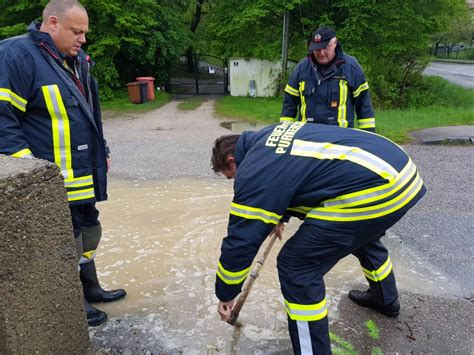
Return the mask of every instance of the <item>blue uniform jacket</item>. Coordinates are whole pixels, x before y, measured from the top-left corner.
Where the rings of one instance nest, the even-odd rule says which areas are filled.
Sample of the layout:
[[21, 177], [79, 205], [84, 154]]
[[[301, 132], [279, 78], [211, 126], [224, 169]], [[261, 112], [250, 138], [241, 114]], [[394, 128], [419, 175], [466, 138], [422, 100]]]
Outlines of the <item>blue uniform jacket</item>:
[[74, 205], [106, 200], [106, 146], [103, 135], [97, 84], [89, 72], [92, 62], [82, 50], [71, 67], [65, 64], [65, 58], [56, 48], [49, 34], [38, 31], [38, 23], [32, 23], [28, 28], [29, 33], [24, 35], [0, 41], [0, 153], [20, 157], [35, 157], [55, 162], [59, 167], [64, 178], [68, 201]]
[[346, 129], [334, 126], [296, 122], [282, 122], [255, 132], [244, 132], [239, 139], [235, 153], [237, 169], [234, 185], [234, 197], [231, 206], [227, 237], [223, 240], [216, 278], [216, 295], [222, 301], [229, 301], [238, 294], [250, 270], [251, 264], [262, 242], [286, 213], [303, 218], [305, 223], [316, 224], [326, 230], [334, 239], [344, 235], [351, 235], [351, 227], [355, 223], [369, 225], [379, 218], [390, 218], [391, 213], [404, 211], [416, 203], [426, 190], [414, 164], [402, 148], [382, 136], [356, 129]]
[[375, 118], [369, 92], [369, 87], [362, 69], [360, 65], [354, 57], [344, 54], [340, 45], [337, 44], [335, 64], [322, 75], [318, 71], [313, 63], [313, 54], [309, 54], [306, 58], [299, 62], [293, 71], [286, 87], [280, 121], [303, 121], [347, 127], [354, 127], [355, 112], [357, 114], [358, 128], [375, 132]]

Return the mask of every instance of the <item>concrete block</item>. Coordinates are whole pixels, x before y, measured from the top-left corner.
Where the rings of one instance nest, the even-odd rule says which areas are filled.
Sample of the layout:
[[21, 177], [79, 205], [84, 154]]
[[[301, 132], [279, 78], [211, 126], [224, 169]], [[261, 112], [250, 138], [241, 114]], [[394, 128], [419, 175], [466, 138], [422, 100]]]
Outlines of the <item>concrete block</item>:
[[82, 291], [78, 275], [76, 254], [70, 213], [62, 177], [57, 166], [46, 161], [35, 159], [19, 159], [0, 155], [0, 354], [47, 354], [51, 353], [78, 354], [85, 352], [90, 344], [88, 328], [83, 307]]

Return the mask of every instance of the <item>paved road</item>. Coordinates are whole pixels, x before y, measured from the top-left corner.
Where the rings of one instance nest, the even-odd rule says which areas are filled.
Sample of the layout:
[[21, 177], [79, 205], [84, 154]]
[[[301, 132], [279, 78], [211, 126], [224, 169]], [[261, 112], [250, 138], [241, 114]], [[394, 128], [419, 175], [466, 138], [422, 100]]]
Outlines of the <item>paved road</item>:
[[425, 75], [431, 75], [443, 77], [449, 81], [462, 86], [472, 88], [474, 87], [474, 64], [463, 64], [443, 62], [432, 62], [425, 70], [423, 73]]
[[[472, 260], [474, 249], [474, 190], [472, 186], [472, 173], [474, 169], [474, 149], [472, 145], [440, 146], [412, 144], [404, 147], [413, 158], [428, 188], [428, 194], [404, 219], [391, 230], [411, 255], [416, 255], [414, 262], [428, 265], [438, 277], [432, 279], [434, 286], [446, 293], [446, 298], [414, 294], [402, 294], [402, 305], [404, 309], [397, 322], [391, 322], [368, 311], [360, 315], [360, 309], [345, 301], [340, 304], [340, 319], [334, 323], [338, 334], [347, 334], [347, 339], [358, 349], [365, 349], [371, 338], [364, 336], [364, 321], [370, 316], [389, 333], [383, 334], [385, 344], [376, 343], [385, 351], [410, 352], [454, 353], [467, 354], [474, 348], [473, 323], [474, 282]], [[104, 127], [113, 156], [112, 179], [143, 179], [156, 180], [186, 177], [218, 179], [209, 169], [210, 150], [215, 137], [229, 133], [213, 115], [213, 101], [207, 101], [195, 111], [184, 112], [177, 109], [177, 102], [172, 102], [160, 109], [143, 115], [106, 119]], [[360, 324], [361, 329], [355, 329], [353, 324]], [[145, 350], [137, 345], [135, 351]], [[416, 276], [416, 264], [413, 271]]]

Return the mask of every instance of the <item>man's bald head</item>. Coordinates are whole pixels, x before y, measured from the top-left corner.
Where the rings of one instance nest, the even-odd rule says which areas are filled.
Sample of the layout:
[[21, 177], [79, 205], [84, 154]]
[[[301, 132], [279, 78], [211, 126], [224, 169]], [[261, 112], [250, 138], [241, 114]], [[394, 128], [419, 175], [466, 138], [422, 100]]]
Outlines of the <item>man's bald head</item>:
[[88, 24], [89, 22], [87, 12], [83, 6], [76, 0], [51, 0], [44, 9], [43, 14], [43, 21], [39, 31], [49, 33], [54, 43], [59, 51], [68, 56], [73, 57], [77, 56], [82, 46], [86, 41], [86, 35], [88, 31]]
[[51, 0], [46, 6], [43, 11], [43, 23], [48, 20], [49, 16], [55, 16], [59, 18], [59, 19], [63, 19], [66, 13], [73, 8], [76, 7], [83, 11], [83, 12], [87, 13], [87, 12], [83, 5], [76, 0]]

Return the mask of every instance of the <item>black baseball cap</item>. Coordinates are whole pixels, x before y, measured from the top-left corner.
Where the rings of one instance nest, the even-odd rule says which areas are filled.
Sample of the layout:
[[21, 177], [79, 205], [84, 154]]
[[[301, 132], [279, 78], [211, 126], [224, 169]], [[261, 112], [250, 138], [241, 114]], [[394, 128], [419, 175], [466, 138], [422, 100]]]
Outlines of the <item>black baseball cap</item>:
[[316, 29], [312, 34], [312, 35], [309, 46], [309, 51], [312, 52], [315, 50], [319, 49], [326, 48], [330, 40], [336, 36], [336, 32], [331, 28], [326, 26]]

